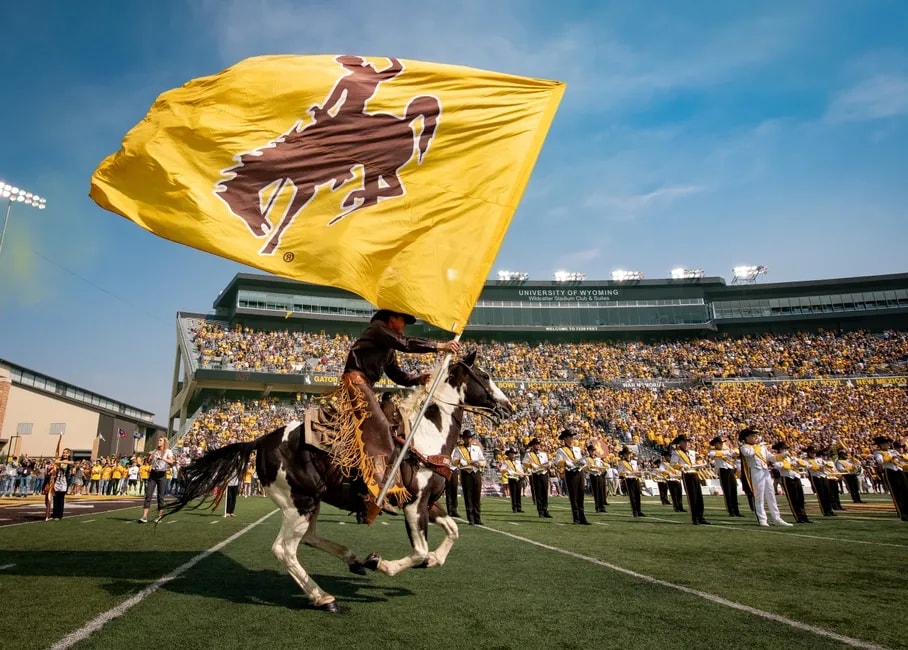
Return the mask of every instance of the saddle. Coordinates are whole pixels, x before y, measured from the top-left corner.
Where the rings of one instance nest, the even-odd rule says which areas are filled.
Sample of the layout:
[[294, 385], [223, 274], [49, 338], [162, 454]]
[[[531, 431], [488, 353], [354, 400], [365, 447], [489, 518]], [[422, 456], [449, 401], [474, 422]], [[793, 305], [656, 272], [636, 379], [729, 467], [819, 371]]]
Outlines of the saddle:
[[[358, 429], [362, 422], [361, 418], [344, 418], [334, 400], [328, 400], [320, 406], [311, 407], [304, 412], [304, 439], [306, 444], [332, 456], [346, 472], [355, 465], [361, 469], [362, 459], [350, 456], [361, 456], [361, 453], [353, 454], [350, 448], [350, 435], [348, 419], [352, 419]], [[442, 454], [425, 456], [411, 445], [405, 450], [421, 464], [449, 480], [451, 476], [450, 456]], [[385, 413], [392, 428], [392, 439], [402, 450], [406, 445], [406, 439], [410, 430], [410, 422], [399, 407], [394, 406], [392, 413]], [[396, 485], [402, 488], [399, 472], [396, 478]]]

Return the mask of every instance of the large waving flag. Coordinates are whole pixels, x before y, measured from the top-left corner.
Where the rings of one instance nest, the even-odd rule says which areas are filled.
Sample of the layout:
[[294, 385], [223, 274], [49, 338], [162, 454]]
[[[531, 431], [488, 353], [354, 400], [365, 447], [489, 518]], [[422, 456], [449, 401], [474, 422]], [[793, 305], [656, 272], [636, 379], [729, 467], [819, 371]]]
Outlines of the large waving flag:
[[564, 90], [564, 83], [501, 74], [456, 66], [381, 58], [288, 55], [250, 58], [216, 75], [197, 79], [160, 96], [144, 119], [126, 135], [121, 150], [103, 161], [93, 176], [90, 195], [100, 206], [124, 216], [157, 235], [279, 275], [349, 290], [380, 307], [411, 313], [443, 329], [460, 333], [473, 309], [524, 190]]

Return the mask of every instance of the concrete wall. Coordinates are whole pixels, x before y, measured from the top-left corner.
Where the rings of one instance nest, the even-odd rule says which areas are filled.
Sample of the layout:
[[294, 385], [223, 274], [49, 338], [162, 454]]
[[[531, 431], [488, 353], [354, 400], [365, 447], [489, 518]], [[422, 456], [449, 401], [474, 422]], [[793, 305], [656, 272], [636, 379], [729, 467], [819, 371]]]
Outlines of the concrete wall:
[[[58, 436], [49, 434], [52, 423], [65, 423], [65, 431], [62, 441], [62, 447], [68, 447], [78, 454], [87, 453], [94, 455], [98, 442], [99, 416], [97, 412], [56, 399], [50, 396], [13, 385], [9, 387], [5, 410], [1, 412], [3, 438], [12, 442], [11, 455], [25, 454], [35, 457], [53, 456], [57, 446]], [[32, 423], [32, 433], [16, 438], [17, 430], [22, 423]], [[3, 384], [0, 380], [0, 405], [2, 401]]]

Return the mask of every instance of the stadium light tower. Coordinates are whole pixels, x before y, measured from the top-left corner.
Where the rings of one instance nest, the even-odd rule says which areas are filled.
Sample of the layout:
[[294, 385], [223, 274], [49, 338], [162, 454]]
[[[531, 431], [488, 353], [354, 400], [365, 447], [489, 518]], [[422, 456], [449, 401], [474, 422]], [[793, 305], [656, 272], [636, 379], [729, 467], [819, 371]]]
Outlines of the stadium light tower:
[[732, 284], [745, 283], [751, 284], [756, 282], [757, 276], [766, 274], [768, 270], [767, 266], [763, 265], [740, 265], [733, 268]]
[[644, 274], [639, 271], [628, 271], [619, 269], [612, 272], [611, 275], [611, 280], [619, 282], [640, 280], [644, 279]]
[[14, 203], [21, 203], [42, 210], [46, 208], [46, 200], [38, 195], [7, 183], [0, 181], [0, 199], [5, 199], [7, 203], [2, 230], [0, 230], [0, 251], [1, 253], [6, 230], [12, 207]]
[[704, 271], [701, 269], [695, 269], [678, 267], [671, 270], [671, 278], [676, 280], [687, 279], [699, 279], [704, 277]]

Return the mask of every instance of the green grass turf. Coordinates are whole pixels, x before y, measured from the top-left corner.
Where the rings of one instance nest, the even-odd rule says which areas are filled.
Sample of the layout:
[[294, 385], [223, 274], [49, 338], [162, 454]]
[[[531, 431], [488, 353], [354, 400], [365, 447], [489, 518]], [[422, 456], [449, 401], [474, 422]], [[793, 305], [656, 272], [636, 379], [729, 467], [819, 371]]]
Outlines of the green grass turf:
[[[715, 603], [488, 530], [461, 524], [461, 537], [442, 569], [408, 571], [391, 578], [374, 572], [365, 577], [350, 574], [339, 560], [310, 548], [300, 548], [301, 563], [347, 610], [336, 616], [309, 609], [305, 597], [269, 552], [280, 523], [276, 514], [209, 557], [79, 644], [78, 648], [172, 647], [177, 648], [431, 648], [712, 648], [845, 647], [839, 642]], [[571, 526], [567, 499], [552, 498], [553, 520], [537, 519], [527, 498], [524, 514], [513, 515], [505, 499], [483, 498], [483, 521], [490, 528], [886, 647], [908, 647], [904, 591], [908, 565], [908, 528], [890, 512], [851, 508], [842, 516], [788, 529], [757, 529], [754, 518], [728, 519], [718, 498], [707, 498], [707, 515], [716, 525], [702, 528], [651, 499], [643, 500], [648, 519], [633, 520], [623, 499], [614, 499], [607, 515], [587, 514], [596, 526]], [[137, 524], [138, 509], [19, 526], [0, 528], [0, 565], [16, 565], [0, 571], [0, 623], [4, 648], [46, 648], [156, 580], [274, 509], [269, 499], [240, 499], [237, 518], [227, 520], [203, 510], [180, 513], [158, 527]], [[409, 550], [402, 518], [382, 516], [372, 528], [355, 525], [352, 517], [328, 507], [320, 519], [320, 534], [354, 548], [362, 557], [374, 550], [391, 560]], [[440, 530], [429, 530], [433, 548], [440, 539]], [[886, 507], [886, 497], [872, 497], [874, 505]]]

